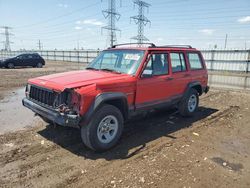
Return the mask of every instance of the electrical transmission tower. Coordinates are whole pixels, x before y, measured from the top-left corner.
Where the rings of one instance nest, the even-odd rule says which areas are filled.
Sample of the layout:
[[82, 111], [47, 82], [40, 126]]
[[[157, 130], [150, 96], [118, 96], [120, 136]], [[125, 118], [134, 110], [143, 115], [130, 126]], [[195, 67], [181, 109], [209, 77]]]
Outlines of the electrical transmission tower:
[[4, 50], [7, 51], [11, 51], [11, 49], [10, 44], [14, 42], [11, 42], [10, 40], [10, 36], [13, 35], [13, 34], [8, 31], [13, 28], [7, 26], [3, 26], [1, 27], [0, 28], [4, 29], [4, 32], [2, 33], [1, 34], [5, 36], [5, 41], [1, 41], [4, 43]]
[[119, 20], [121, 15], [117, 12], [116, 11], [116, 0], [108, 0], [108, 8], [107, 10], [103, 10], [102, 12], [105, 19], [108, 19], [108, 25], [101, 28], [108, 30], [108, 41], [110, 41], [110, 45], [111, 47], [115, 44], [117, 39], [116, 38], [116, 31], [120, 31], [115, 25], [116, 21], [118, 21]]
[[42, 44], [40, 40], [38, 42], [38, 48], [41, 52], [42, 48]]
[[146, 26], [149, 22], [150, 24], [150, 20], [146, 17], [144, 15], [145, 8], [149, 9], [147, 8], [151, 5], [143, 1], [139, 0], [135, 0], [133, 4], [138, 6], [138, 15], [136, 16], [131, 17], [131, 19], [133, 19], [138, 26], [138, 32], [137, 36], [131, 38], [131, 39], [136, 40], [139, 46], [144, 42], [142, 41], [150, 41], [144, 35], [144, 26]]

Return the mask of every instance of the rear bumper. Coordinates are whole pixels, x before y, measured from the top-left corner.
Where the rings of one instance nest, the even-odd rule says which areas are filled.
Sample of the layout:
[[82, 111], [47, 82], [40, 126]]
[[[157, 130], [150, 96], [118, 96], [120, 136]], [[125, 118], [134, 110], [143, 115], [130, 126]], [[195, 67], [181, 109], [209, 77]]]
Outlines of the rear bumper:
[[80, 117], [76, 115], [72, 115], [61, 113], [55, 110], [44, 107], [26, 98], [25, 97], [22, 101], [23, 106], [24, 106], [28, 108], [40, 116], [49, 120], [53, 122], [62, 126], [67, 126], [72, 127], [79, 128], [79, 123]]
[[207, 93], [209, 90], [210, 89], [209, 86], [207, 86], [203, 88], [203, 92]]

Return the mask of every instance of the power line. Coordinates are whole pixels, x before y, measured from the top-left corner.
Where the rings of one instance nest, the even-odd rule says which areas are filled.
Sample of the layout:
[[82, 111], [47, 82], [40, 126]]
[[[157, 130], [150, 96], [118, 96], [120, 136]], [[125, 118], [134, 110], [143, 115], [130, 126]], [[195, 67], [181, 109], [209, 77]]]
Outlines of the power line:
[[5, 41], [1, 41], [4, 43], [4, 50], [7, 51], [11, 51], [10, 43], [14, 43], [10, 41], [10, 36], [13, 35], [13, 34], [8, 31], [13, 28], [7, 26], [3, 26], [1, 27], [0, 28], [4, 29], [4, 32], [2, 33], [1, 34], [5, 36]]
[[116, 21], [118, 21], [119, 20], [121, 15], [117, 12], [116, 11], [116, 0], [108, 0], [108, 8], [107, 10], [103, 10], [102, 12], [105, 19], [108, 19], [108, 25], [101, 28], [108, 30], [109, 34], [108, 35], [108, 40], [110, 41], [110, 45], [111, 47], [115, 44], [117, 39], [116, 38], [116, 31], [120, 31], [115, 25]]
[[150, 24], [150, 20], [144, 16], [145, 7], [146, 8], [147, 8], [151, 5], [143, 1], [139, 0], [135, 0], [133, 4], [138, 6], [138, 15], [136, 16], [131, 17], [131, 19], [133, 19], [138, 26], [138, 32], [137, 36], [130, 38], [137, 41], [139, 45], [143, 43], [143, 41], [150, 41], [144, 35], [144, 26], [146, 26], [149, 22]]
[[18, 29], [22, 28], [31, 27], [39, 25], [45, 24], [52, 21], [59, 19], [63, 17], [69, 16], [76, 13], [89, 8], [97, 5], [99, 3], [93, 3], [95, 4], [91, 4], [89, 5], [78, 9], [65, 14], [60, 15], [52, 18], [49, 18], [49, 19], [34, 23], [25, 25], [18, 26], [15, 28], [20, 28]]

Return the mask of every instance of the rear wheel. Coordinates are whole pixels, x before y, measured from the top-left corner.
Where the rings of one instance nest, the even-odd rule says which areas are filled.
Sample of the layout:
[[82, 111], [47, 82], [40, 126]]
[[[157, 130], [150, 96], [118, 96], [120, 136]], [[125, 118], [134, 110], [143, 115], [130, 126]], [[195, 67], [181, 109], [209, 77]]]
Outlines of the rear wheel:
[[182, 100], [179, 105], [179, 111], [182, 116], [192, 116], [195, 112], [197, 109], [199, 102], [199, 96], [197, 90], [196, 90], [192, 88], [188, 91], [187, 95], [182, 99]]
[[42, 68], [43, 66], [43, 64], [39, 62], [38, 64], [37, 62], [37, 68]]
[[8, 63], [7, 66], [7, 68], [12, 69], [15, 67], [13, 63]]
[[91, 149], [92, 149], [96, 151], [104, 151], [109, 149], [113, 147], [118, 141], [121, 135], [123, 128], [123, 117], [119, 109], [114, 106], [110, 105], [103, 105], [94, 115], [90, 121], [88, 125], [83, 125], [81, 129], [81, 137], [84, 144]]

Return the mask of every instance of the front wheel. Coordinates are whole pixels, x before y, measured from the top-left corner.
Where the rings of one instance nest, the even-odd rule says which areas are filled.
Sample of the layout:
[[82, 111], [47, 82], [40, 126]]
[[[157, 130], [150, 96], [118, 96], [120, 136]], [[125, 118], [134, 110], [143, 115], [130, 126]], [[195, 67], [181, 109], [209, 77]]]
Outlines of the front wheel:
[[182, 99], [182, 100], [179, 105], [179, 111], [182, 116], [192, 116], [195, 112], [197, 109], [199, 102], [199, 95], [197, 91], [198, 90], [196, 90], [192, 88], [188, 91], [187, 95]]
[[115, 146], [119, 139], [122, 133], [124, 120], [120, 110], [114, 106], [112, 105], [103, 105], [103, 106], [99, 108], [95, 114], [93, 116], [88, 125], [83, 125], [81, 128], [81, 137], [84, 144], [89, 148], [99, 152], [107, 150]]
[[8, 63], [7, 66], [7, 68], [12, 69], [15, 67], [13, 63]]

